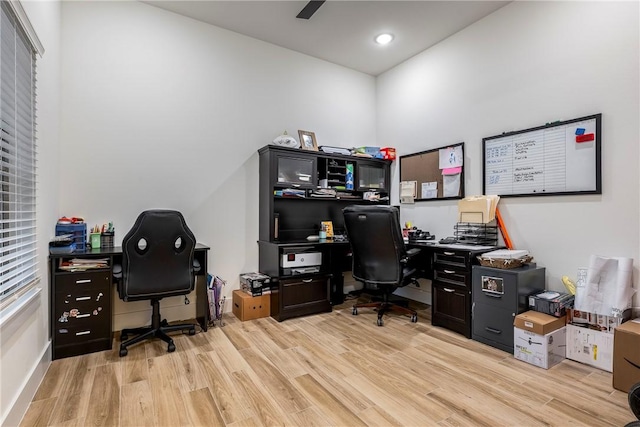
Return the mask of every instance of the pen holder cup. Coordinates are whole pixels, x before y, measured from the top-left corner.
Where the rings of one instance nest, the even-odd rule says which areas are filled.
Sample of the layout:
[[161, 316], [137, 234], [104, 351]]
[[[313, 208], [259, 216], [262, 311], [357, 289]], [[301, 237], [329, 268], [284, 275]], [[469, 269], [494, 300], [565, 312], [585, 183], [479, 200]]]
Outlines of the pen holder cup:
[[92, 249], [97, 249], [101, 247], [101, 234], [99, 233], [90, 233], [90, 244]]
[[109, 248], [114, 246], [114, 233], [112, 232], [105, 232], [100, 235], [100, 247], [105, 248]]

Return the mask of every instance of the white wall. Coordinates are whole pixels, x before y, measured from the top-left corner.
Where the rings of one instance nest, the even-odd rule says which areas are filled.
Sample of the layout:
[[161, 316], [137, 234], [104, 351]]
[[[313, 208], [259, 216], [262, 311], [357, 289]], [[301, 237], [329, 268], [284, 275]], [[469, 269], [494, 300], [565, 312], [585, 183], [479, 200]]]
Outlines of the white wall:
[[[375, 142], [375, 78], [140, 3], [126, 2], [63, 2], [62, 115], [60, 165], [60, 215], [84, 216], [90, 225], [114, 221], [117, 246], [140, 212], [152, 208], [171, 208], [181, 210], [198, 241], [210, 245], [209, 271], [229, 281], [225, 294], [238, 287], [238, 274], [258, 269], [258, 149], [286, 130], [297, 137], [297, 129], [315, 131], [319, 144], [349, 146]], [[124, 303], [115, 297], [114, 329], [148, 323], [148, 302]], [[186, 318], [180, 297], [162, 301], [161, 311], [169, 320]], [[49, 219], [52, 234], [55, 217]]]
[[48, 224], [57, 214], [59, 131], [59, 96], [60, 46], [60, 3], [51, 1], [22, 2], [28, 17], [45, 49], [43, 57], [37, 59], [37, 98], [38, 178], [37, 186], [38, 264], [42, 291], [34, 301], [28, 304], [18, 315], [7, 322], [0, 332], [0, 374], [1, 378], [0, 401], [0, 424], [4, 426], [18, 425], [47, 369], [51, 356], [50, 347], [48, 310], [49, 306], [48, 281], [48, 242], [50, 235]]
[[[633, 257], [635, 261], [635, 278], [639, 259], [639, 114], [639, 2], [514, 2], [377, 78], [378, 144], [397, 146], [400, 155], [465, 141], [466, 195], [482, 193], [482, 138], [508, 131], [530, 128], [549, 122], [602, 113], [602, 153], [603, 190], [601, 196], [560, 196], [501, 199], [500, 208], [514, 246], [530, 251], [539, 265], [546, 267], [548, 289], [562, 290], [561, 276], [575, 277], [577, 268], [587, 266], [590, 254]], [[402, 206], [402, 218], [441, 237], [452, 235], [457, 213], [456, 201], [435, 201]], [[636, 295], [634, 305], [640, 306], [640, 295]]]

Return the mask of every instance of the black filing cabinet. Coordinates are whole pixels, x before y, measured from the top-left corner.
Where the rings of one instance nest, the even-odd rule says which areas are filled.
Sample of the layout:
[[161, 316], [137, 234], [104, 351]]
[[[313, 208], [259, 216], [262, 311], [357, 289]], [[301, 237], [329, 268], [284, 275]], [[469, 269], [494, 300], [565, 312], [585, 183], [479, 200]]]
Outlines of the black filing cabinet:
[[514, 317], [518, 314], [528, 310], [528, 295], [542, 291], [545, 287], [545, 268], [532, 264], [514, 269], [500, 269], [475, 265], [472, 270], [472, 339], [513, 354], [513, 327]]

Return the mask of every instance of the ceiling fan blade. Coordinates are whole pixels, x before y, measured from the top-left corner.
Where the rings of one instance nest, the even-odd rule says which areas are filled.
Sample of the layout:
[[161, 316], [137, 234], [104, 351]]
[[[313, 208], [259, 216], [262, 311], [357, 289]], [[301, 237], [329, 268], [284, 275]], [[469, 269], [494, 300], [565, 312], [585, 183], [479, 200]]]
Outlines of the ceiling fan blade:
[[307, 3], [307, 4], [296, 17], [297, 18], [303, 19], [307, 19], [311, 18], [314, 13], [320, 8], [325, 1], [326, 0], [312, 0]]

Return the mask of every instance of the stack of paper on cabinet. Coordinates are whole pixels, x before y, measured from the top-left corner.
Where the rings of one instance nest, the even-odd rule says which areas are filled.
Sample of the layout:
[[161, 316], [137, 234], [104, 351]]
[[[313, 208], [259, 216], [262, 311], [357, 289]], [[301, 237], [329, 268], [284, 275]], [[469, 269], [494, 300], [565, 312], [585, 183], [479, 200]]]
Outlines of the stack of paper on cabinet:
[[500, 249], [502, 250], [497, 250], [490, 252], [484, 253], [482, 258], [505, 259], [516, 259], [524, 257], [529, 255], [529, 252], [526, 250], [514, 250]]

